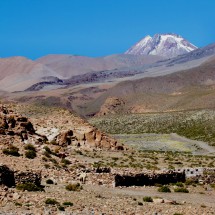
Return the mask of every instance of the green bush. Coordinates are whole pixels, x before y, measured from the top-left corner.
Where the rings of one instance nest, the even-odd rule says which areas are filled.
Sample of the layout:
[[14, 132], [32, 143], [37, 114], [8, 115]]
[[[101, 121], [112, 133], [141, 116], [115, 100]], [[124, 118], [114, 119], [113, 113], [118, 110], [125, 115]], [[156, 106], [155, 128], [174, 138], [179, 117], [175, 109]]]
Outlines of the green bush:
[[46, 146], [42, 149], [46, 149], [44, 150], [50, 154], [52, 154], [52, 153], [51, 149], [47, 146]]
[[153, 202], [153, 199], [151, 197], [147, 196], [145, 196], [144, 198], [143, 196], [143, 201], [146, 202]]
[[13, 203], [16, 205], [14, 206], [20, 206], [21, 208], [22, 204], [18, 202]]
[[83, 189], [81, 185], [79, 183], [75, 183], [73, 184], [69, 184], [66, 186], [66, 190], [71, 191], [81, 191], [79, 190]]
[[47, 200], [46, 198], [45, 204], [52, 205], [58, 205], [59, 203], [54, 199], [48, 198]]
[[17, 147], [13, 146], [9, 146], [8, 148], [4, 149], [3, 148], [3, 153], [6, 155], [16, 156], [16, 157], [20, 156], [19, 151], [19, 149]]
[[182, 182], [178, 182], [174, 184], [179, 187], [184, 187], [184, 184]]
[[61, 211], [65, 211], [65, 208], [63, 206], [59, 206], [58, 209]]
[[46, 182], [46, 184], [54, 184], [53, 180], [49, 179], [47, 179]]
[[71, 202], [64, 202], [63, 205], [66, 206], [73, 206], [73, 203]]
[[170, 188], [167, 186], [163, 186], [158, 188], [158, 192], [171, 192]]
[[64, 158], [61, 160], [61, 163], [65, 164], [66, 165], [72, 164], [70, 163], [72, 162]]
[[29, 150], [25, 152], [25, 157], [31, 159], [33, 159], [37, 156], [35, 151], [31, 150]]
[[175, 187], [174, 192], [178, 192], [189, 193], [189, 190], [187, 188], [181, 187], [180, 188], [176, 188]]
[[199, 182], [195, 181], [197, 180], [192, 179], [188, 179], [185, 181], [185, 185], [193, 185]]
[[27, 150], [37, 151], [36, 150], [36, 149], [32, 144], [29, 144], [25, 145], [24, 149]]
[[44, 150], [43, 155], [47, 157], [47, 158], [51, 158], [51, 154], [49, 152], [45, 151]]
[[24, 191], [26, 190], [27, 191], [44, 191], [43, 187], [38, 186], [32, 183], [25, 183], [23, 184], [18, 184], [16, 185], [16, 189]]

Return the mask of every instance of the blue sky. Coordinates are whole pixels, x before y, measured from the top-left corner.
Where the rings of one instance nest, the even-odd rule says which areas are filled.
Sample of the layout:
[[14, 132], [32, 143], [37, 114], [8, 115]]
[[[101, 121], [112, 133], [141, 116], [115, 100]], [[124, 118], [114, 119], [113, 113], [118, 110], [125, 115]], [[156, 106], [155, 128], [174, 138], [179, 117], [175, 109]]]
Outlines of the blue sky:
[[123, 52], [143, 37], [149, 34], [174, 32], [181, 35], [197, 46], [203, 46], [215, 42], [215, 0], [112, 0], [0, 0], [0, 57], [17, 56], [25, 56], [34, 59], [49, 54], [73, 54], [89, 56], [102, 56]]

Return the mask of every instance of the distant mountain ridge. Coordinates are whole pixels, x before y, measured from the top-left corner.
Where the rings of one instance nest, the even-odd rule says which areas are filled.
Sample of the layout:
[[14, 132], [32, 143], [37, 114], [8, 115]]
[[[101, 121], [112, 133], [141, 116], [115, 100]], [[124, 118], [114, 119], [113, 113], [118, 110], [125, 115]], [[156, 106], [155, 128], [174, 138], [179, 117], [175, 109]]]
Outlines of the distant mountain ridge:
[[197, 47], [179, 35], [170, 33], [166, 34], [156, 34], [152, 37], [148, 35], [141, 40], [125, 52], [125, 54], [142, 55], [156, 55], [161, 56], [167, 58], [172, 58], [177, 56], [183, 54], [193, 51], [197, 49]]

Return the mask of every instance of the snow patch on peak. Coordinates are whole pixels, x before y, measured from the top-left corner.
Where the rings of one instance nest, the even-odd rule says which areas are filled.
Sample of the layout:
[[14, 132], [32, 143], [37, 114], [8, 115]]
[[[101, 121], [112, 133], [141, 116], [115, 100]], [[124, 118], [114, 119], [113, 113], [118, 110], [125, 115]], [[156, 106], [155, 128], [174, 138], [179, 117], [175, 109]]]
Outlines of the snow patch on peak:
[[141, 40], [128, 50], [125, 52], [126, 54], [145, 55], [159, 55], [167, 58], [171, 58], [181, 54], [185, 54], [186, 53], [194, 50], [198, 48], [192, 44], [179, 35], [170, 33], [167, 34], [156, 34], [152, 37], [148, 35]]

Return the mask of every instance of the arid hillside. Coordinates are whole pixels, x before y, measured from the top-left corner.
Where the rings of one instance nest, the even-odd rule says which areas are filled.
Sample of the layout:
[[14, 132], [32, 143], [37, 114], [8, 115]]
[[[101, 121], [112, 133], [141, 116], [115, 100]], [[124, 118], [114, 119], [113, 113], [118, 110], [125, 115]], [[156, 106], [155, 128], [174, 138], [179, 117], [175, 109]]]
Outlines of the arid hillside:
[[42, 64], [38, 63], [26, 58], [22, 57], [12, 57], [10, 58], [0, 58], [0, 90], [12, 92], [15, 91], [20, 91], [24, 90], [33, 84], [34, 84], [43, 80], [42, 78], [46, 76], [56, 76], [57, 74], [53, 71]]
[[[169, 111], [210, 108], [214, 108], [215, 106], [215, 58], [213, 58], [200, 66], [192, 69], [186, 70], [163, 76], [143, 78], [143, 79], [122, 82], [111, 88], [94, 101], [86, 105], [88, 110], [95, 110], [94, 114], [108, 114], [108, 104], [112, 113], [114, 108], [117, 114], [117, 108], [122, 113], [141, 113], [150, 112]], [[116, 106], [110, 102], [110, 98], [117, 98], [123, 101]], [[94, 113], [86, 113], [90, 115]]]

